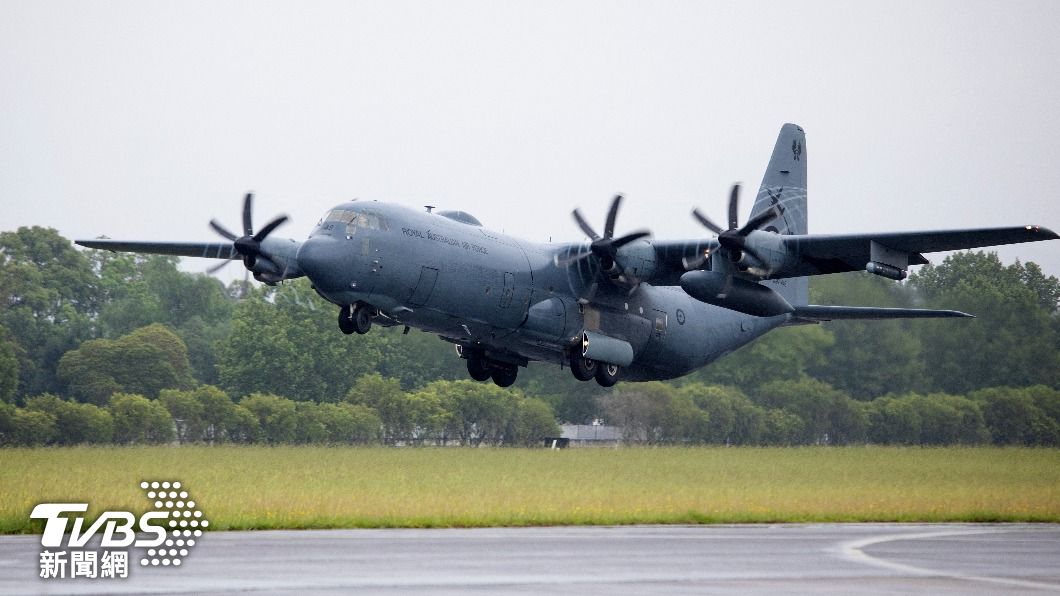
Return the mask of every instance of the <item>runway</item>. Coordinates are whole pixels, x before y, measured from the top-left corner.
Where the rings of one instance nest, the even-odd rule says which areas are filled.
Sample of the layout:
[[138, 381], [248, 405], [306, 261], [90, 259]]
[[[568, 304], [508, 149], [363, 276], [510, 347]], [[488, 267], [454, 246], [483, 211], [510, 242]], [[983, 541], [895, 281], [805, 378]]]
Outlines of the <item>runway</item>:
[[806, 525], [668, 526], [228, 532], [207, 533], [180, 568], [142, 568], [134, 564], [126, 580], [39, 579], [40, 536], [0, 536], [0, 593], [304, 593], [395, 594], [412, 592], [434, 594], [517, 594], [556, 593], [603, 594], [804, 593], [827, 594], [916, 592], [938, 594], [1060, 592], [1060, 525], [984, 525], [826, 524]]

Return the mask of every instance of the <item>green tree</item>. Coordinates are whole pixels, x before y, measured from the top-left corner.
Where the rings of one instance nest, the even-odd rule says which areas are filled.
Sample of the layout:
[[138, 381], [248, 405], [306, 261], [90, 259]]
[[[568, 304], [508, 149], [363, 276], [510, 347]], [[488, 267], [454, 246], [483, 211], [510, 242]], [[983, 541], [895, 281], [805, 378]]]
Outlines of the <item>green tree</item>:
[[922, 420], [914, 401], [909, 399], [904, 399], [888, 396], [879, 398], [868, 403], [866, 407], [868, 419], [868, 437], [871, 442], [882, 444], [903, 444], [907, 445], [920, 444]]
[[[912, 328], [923, 321], [909, 320], [870, 321], [836, 321], [823, 324], [835, 341], [823, 348], [823, 358], [813, 363], [808, 369], [810, 376], [822, 380], [860, 400], [865, 400], [889, 393], [898, 393], [908, 391], [922, 384], [924, 369], [920, 340]], [[861, 272], [814, 277], [811, 283], [811, 302], [816, 304], [835, 305], [856, 305], [900, 308], [913, 306], [911, 293], [905, 286], [872, 274]]]
[[620, 427], [624, 440], [629, 441], [642, 441], [653, 444], [674, 440], [672, 436], [674, 423], [670, 407], [677, 392], [673, 387], [659, 382], [650, 382], [624, 386], [619, 390], [608, 393], [600, 398], [600, 407], [605, 423]]
[[170, 414], [160, 403], [148, 399], [141, 395], [117, 393], [111, 397], [108, 409], [113, 418], [115, 442], [126, 444], [155, 444], [168, 443], [174, 439], [175, 433], [173, 420]]
[[683, 386], [680, 391], [690, 396], [694, 402], [707, 416], [707, 432], [703, 440], [710, 443], [721, 444], [746, 445], [757, 444], [763, 441], [767, 428], [766, 410], [756, 405], [739, 389], [732, 387], [694, 383]]
[[1019, 444], [1028, 445], [1060, 445], [1060, 425], [1038, 406], [1035, 399], [1035, 391], [1027, 389], [999, 387], [979, 390], [970, 394], [969, 398], [980, 403], [986, 426], [994, 443], [1001, 445]]
[[327, 403], [318, 405], [327, 434], [327, 442], [342, 444], [365, 444], [377, 442], [381, 439], [382, 422], [374, 410], [366, 406], [346, 403], [336, 404]]
[[328, 441], [329, 435], [325, 413], [320, 409], [320, 405], [334, 405], [332, 404], [318, 404], [311, 402], [296, 402], [294, 415], [295, 423], [293, 441], [296, 443], [307, 444], [324, 443]]
[[1060, 282], [1054, 277], [1045, 277], [1034, 263], [1004, 266], [995, 253], [980, 252], [954, 253], [937, 266], [926, 265], [909, 282], [925, 297], [928, 306], [961, 310], [976, 315], [976, 319], [953, 321], [925, 321], [915, 327], [921, 337], [928, 389], [960, 394], [984, 387], [1045, 385], [1053, 387], [1060, 386], [1060, 340], [1056, 301], [1060, 291]]
[[15, 408], [11, 420], [10, 441], [12, 445], [25, 446], [39, 446], [52, 442], [55, 438], [57, 433], [55, 416], [50, 413], [23, 408]]
[[259, 424], [262, 439], [269, 444], [291, 443], [296, 439], [297, 421], [295, 402], [275, 395], [255, 393], [245, 397], [240, 401], [240, 405], [253, 414]]
[[61, 388], [55, 373], [58, 358], [92, 335], [92, 319], [98, 304], [96, 282], [88, 260], [54, 229], [23, 227], [14, 232], [0, 232], [0, 325], [7, 329], [11, 340], [20, 348], [15, 351], [19, 360], [18, 395], [23, 397], [48, 392], [56, 392]]
[[255, 414], [241, 405], [236, 405], [231, 412], [231, 416], [225, 421], [225, 432], [224, 439], [231, 442], [247, 444], [257, 442], [262, 440], [262, 431], [260, 422]]
[[188, 391], [169, 389], [165, 389], [160, 391], [158, 400], [170, 414], [173, 419], [177, 440], [182, 443], [189, 443], [203, 440], [206, 429], [206, 424], [204, 416], [204, 405], [196, 396], [197, 391]]
[[805, 425], [800, 417], [788, 411], [779, 409], [766, 409], [763, 414], [764, 422], [764, 431], [761, 439], [762, 445], [787, 446], [799, 444], [805, 435]]
[[317, 296], [309, 288], [306, 280], [296, 280], [290, 284], [253, 293], [238, 305], [232, 318], [230, 335], [219, 343], [217, 365], [222, 385], [231, 395], [244, 395], [255, 392], [274, 392], [292, 397], [299, 401], [338, 402], [344, 397], [356, 378], [367, 372], [376, 370], [380, 362], [380, 345], [383, 341], [378, 334], [346, 336], [339, 331], [335, 322], [337, 309]]
[[[252, 413], [234, 403], [226, 393], [214, 386], [201, 385], [190, 393], [198, 404], [201, 428], [201, 439], [209, 443], [219, 443], [228, 441], [239, 442], [251, 442], [257, 439], [260, 429], [256, 419]], [[193, 415], [197, 412], [189, 405], [190, 410]]]
[[79, 400], [104, 405], [114, 392], [136, 393], [156, 398], [160, 390], [167, 388], [186, 388], [193, 384], [186, 348], [178, 336], [161, 324], [152, 324], [115, 340], [92, 340], [69, 352], [59, 361], [58, 370], [59, 378], [67, 385], [69, 394]]
[[368, 407], [377, 413], [382, 423], [383, 440], [390, 445], [402, 440], [406, 440], [412, 437], [415, 424], [414, 404], [407, 394], [403, 392], [397, 379], [385, 378], [376, 372], [360, 376], [347, 393], [346, 399], [348, 403]]
[[561, 431], [551, 408], [545, 401], [535, 398], [524, 398], [517, 402], [516, 422], [512, 439], [512, 444], [530, 447], [539, 445], [542, 439], [549, 437], [558, 437]]
[[112, 416], [107, 410], [91, 404], [82, 404], [66, 401], [50, 393], [26, 399], [26, 409], [47, 413], [55, 418], [55, 442], [61, 445], [73, 445], [87, 443], [103, 444], [110, 443], [113, 437], [114, 427]]
[[11, 404], [0, 402], [0, 446], [13, 444], [14, 440], [13, 434], [14, 428], [14, 418], [17, 407]]
[[804, 379], [790, 382], [773, 382], [761, 387], [754, 395], [761, 405], [772, 408], [780, 408], [798, 416], [801, 421], [802, 435], [799, 442], [810, 444], [844, 444], [864, 441], [868, 421], [864, 409], [845, 393], [815, 379]]
[[14, 343], [7, 340], [7, 331], [0, 327], [0, 402], [14, 403], [17, 394], [19, 378], [19, 364]]
[[437, 433], [438, 415], [444, 413], [448, 426], [462, 445], [499, 445], [513, 440], [518, 401], [522, 396], [517, 390], [501, 388], [491, 384], [478, 383], [470, 380], [450, 381], [440, 380], [429, 384], [413, 395], [414, 403], [422, 404], [423, 413], [418, 417], [422, 425], [434, 426]]
[[226, 336], [234, 302], [220, 281], [206, 275], [178, 271], [179, 258], [167, 256], [87, 251], [99, 280], [102, 304], [97, 321], [104, 337], [115, 338], [153, 323], [163, 323], [175, 330], [188, 347], [190, 363], [196, 379], [204, 383], [217, 383], [216, 358], [216, 344]]

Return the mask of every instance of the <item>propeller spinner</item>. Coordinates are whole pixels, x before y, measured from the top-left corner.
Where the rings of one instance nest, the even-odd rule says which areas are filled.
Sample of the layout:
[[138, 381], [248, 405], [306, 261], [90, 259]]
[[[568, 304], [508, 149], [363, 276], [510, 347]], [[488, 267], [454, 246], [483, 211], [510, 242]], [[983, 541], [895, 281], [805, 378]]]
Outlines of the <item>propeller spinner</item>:
[[213, 218], [210, 222], [210, 227], [223, 237], [229, 240], [233, 241], [235, 252], [232, 257], [209, 269], [208, 273], [214, 273], [225, 266], [239, 255], [248, 271], [252, 271], [259, 260], [269, 264], [277, 272], [282, 270], [262, 249], [261, 243], [278, 227], [288, 220], [288, 216], [281, 215], [273, 219], [256, 233], [253, 232], [252, 213], [253, 193], [247, 193], [244, 198], [242, 215], [243, 235], [238, 237]]

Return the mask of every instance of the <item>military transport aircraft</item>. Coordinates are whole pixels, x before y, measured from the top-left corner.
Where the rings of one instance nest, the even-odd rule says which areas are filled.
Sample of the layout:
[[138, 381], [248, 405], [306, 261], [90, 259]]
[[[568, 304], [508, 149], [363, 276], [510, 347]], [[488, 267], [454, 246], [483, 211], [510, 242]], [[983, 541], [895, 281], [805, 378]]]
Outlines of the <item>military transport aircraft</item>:
[[400, 205], [369, 201], [345, 202], [327, 212], [306, 240], [281, 239], [271, 235], [288, 217], [277, 217], [255, 232], [252, 223], [252, 194], [244, 197], [241, 236], [212, 220], [209, 225], [226, 241], [187, 243], [79, 240], [78, 245], [98, 249], [224, 259], [240, 259], [257, 280], [269, 284], [306, 275], [321, 296], [338, 307], [338, 328], [345, 333], [367, 333], [374, 324], [415, 326], [453, 343], [473, 379], [509, 386], [515, 382], [519, 368], [534, 360], [567, 365], [577, 379], [612, 387], [618, 380], [641, 381], [679, 377], [713, 361], [777, 327], [838, 319], [871, 319], [972, 316], [958, 311], [808, 305], [808, 276], [862, 270], [894, 280], [906, 278], [908, 266], [927, 263], [922, 253], [1055, 239], [1056, 233], [1039, 226], [942, 231], [828, 235], [807, 234], [807, 149], [804, 130], [795, 124], [783, 125], [748, 220], [739, 224], [739, 185], [732, 187], [725, 227], [694, 210], [691, 215], [716, 237], [662, 242], [643, 230], [616, 236], [616, 221], [622, 197], [613, 198], [601, 234], [575, 209], [573, 218], [590, 242], [558, 244], [529, 243], [488, 229], [464, 211], [413, 210]]

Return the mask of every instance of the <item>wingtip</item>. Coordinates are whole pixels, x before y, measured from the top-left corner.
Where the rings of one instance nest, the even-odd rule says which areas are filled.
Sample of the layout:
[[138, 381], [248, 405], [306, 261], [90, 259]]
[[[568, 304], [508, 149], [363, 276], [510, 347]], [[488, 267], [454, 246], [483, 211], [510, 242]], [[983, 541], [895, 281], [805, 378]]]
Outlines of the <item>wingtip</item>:
[[1042, 240], [1047, 240], [1056, 239], [1060, 238], [1060, 235], [1048, 228], [1043, 226], [1034, 225], [1030, 225], [1025, 227], [1026, 228], [1042, 236]]

